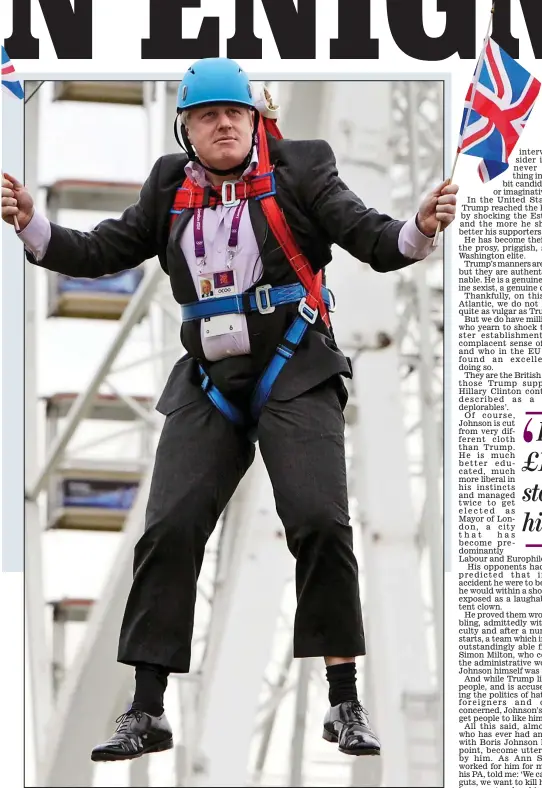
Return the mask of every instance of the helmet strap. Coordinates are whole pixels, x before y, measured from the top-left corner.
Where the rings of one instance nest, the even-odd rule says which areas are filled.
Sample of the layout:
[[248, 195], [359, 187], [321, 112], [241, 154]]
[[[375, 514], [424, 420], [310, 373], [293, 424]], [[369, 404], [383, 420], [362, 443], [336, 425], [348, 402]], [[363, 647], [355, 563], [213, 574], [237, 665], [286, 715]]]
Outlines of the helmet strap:
[[179, 113], [176, 115], [174, 125], [174, 133], [176, 140], [179, 145], [186, 153], [190, 161], [193, 161], [202, 167], [207, 171], [220, 176], [232, 174], [239, 171], [243, 171], [247, 168], [251, 161], [258, 131], [260, 115], [259, 111], [254, 109], [254, 124], [251, 147], [245, 159], [238, 166], [224, 170], [210, 167], [203, 164], [197, 155], [190, 141], [184, 124], [181, 124], [181, 132], [182, 142], [180, 141], [177, 128], [178, 124]]

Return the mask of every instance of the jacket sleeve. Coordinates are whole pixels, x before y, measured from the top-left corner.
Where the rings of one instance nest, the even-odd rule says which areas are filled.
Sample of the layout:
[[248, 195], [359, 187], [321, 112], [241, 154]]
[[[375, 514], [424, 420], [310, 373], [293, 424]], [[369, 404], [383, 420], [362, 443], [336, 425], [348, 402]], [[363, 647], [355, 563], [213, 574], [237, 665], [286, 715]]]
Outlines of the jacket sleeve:
[[101, 222], [90, 232], [82, 232], [51, 223], [51, 237], [44, 257], [38, 261], [27, 249], [26, 256], [30, 262], [50, 270], [73, 277], [94, 278], [136, 267], [145, 260], [157, 255], [158, 240], [156, 204], [161, 158], [155, 164], [141, 190], [138, 202], [127, 208], [119, 219], [108, 219]]
[[335, 157], [329, 144], [323, 140], [317, 140], [310, 143], [311, 149], [310, 164], [306, 162], [302, 184], [303, 198], [307, 208], [329, 239], [330, 243], [336, 243], [360, 261], [368, 263], [375, 271], [382, 272], [397, 270], [412, 264], [416, 260], [404, 256], [399, 250], [399, 234], [405, 222], [394, 220], [387, 215], [366, 207], [362, 200], [348, 188], [338, 175]]

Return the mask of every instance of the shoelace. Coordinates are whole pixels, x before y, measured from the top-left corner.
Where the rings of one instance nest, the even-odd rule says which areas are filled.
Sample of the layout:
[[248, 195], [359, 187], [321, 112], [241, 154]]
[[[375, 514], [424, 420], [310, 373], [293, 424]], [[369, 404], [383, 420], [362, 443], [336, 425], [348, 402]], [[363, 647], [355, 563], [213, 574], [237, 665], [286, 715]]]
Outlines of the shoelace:
[[117, 733], [126, 731], [128, 729], [130, 722], [130, 718], [135, 716], [137, 723], [141, 720], [143, 715], [142, 711], [130, 709], [125, 713], [119, 716], [115, 721], [118, 725], [116, 732]]
[[351, 709], [354, 715], [362, 724], [366, 725], [368, 720], [368, 714], [366, 710], [359, 701], [354, 701], [352, 704]]

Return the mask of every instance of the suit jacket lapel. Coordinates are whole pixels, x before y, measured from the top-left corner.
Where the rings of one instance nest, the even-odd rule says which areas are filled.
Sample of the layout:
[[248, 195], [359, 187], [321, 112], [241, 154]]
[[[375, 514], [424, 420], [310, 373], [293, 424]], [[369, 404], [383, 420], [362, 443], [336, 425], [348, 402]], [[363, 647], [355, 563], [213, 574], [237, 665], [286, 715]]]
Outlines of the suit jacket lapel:
[[263, 249], [266, 238], [267, 222], [263, 210], [259, 201], [254, 199], [249, 199], [248, 204], [249, 214], [261, 257], [263, 254]]
[[176, 217], [172, 231], [170, 232], [167, 249], [168, 267], [170, 274], [174, 270], [176, 273], [176, 279], [181, 279], [185, 288], [190, 288], [193, 292], [193, 301], [197, 300], [198, 298], [186, 258], [182, 250], [181, 243], [182, 234], [194, 213], [194, 209], [186, 209], [181, 214]]
[[[257, 242], [260, 254], [263, 260], [264, 251], [264, 247], [267, 243], [267, 251], [274, 249], [278, 243], [269, 228], [268, 223], [259, 200], [249, 199], [249, 213], [253, 229]], [[267, 138], [271, 160], [272, 164], [276, 164], [278, 160], [276, 153], [275, 139], [267, 133]]]
[[186, 264], [186, 260], [181, 248], [181, 237], [183, 232], [194, 213], [193, 209], [186, 209], [179, 215], [177, 215], [174, 222], [172, 231], [169, 236], [169, 243], [171, 251], [175, 254], [180, 255], [182, 262]]

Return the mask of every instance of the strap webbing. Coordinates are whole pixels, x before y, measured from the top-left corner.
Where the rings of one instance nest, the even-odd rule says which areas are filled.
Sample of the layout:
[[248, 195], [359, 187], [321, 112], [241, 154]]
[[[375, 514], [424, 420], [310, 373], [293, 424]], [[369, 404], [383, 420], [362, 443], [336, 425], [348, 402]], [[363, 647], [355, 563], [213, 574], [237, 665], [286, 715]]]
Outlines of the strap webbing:
[[[307, 297], [307, 292], [300, 282], [290, 285], [285, 285], [272, 288], [266, 286], [258, 287], [254, 293], [245, 292], [228, 296], [216, 297], [181, 305], [182, 321], [199, 320], [227, 314], [247, 314], [258, 311], [263, 314], [270, 313], [278, 306], [298, 302]], [[332, 307], [333, 303], [333, 297], [331, 291], [323, 287], [322, 297], [326, 305]]]
[[[270, 196], [261, 200], [262, 208], [269, 224], [271, 231], [276, 238], [291, 265], [294, 269], [299, 279], [308, 292], [307, 303], [313, 309], [318, 308], [320, 315], [326, 326], [330, 326], [329, 316], [324, 302], [321, 296], [322, 278], [322, 271], [315, 274], [308, 260], [299, 248], [295, 239], [277, 202], [274, 197]], [[260, 116], [259, 143], [259, 165], [266, 171], [271, 169], [264, 119]]]

